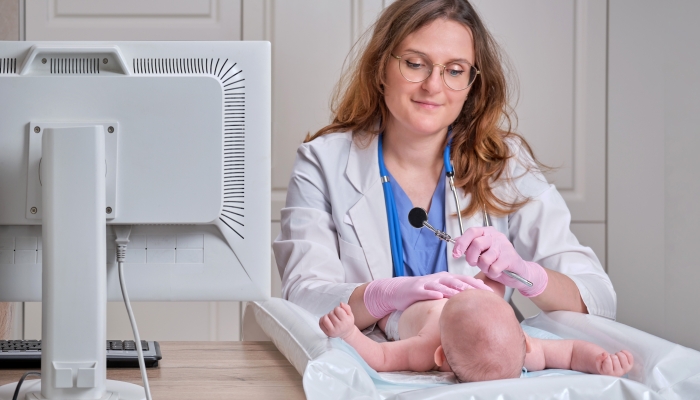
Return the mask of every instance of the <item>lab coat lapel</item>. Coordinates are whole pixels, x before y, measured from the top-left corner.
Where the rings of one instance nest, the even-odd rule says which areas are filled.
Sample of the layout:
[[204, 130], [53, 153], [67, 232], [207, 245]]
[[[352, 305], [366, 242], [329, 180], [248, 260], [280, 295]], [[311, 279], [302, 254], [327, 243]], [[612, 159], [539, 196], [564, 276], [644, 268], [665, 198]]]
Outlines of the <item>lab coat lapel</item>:
[[[445, 186], [445, 217], [447, 233], [455, 239], [459, 237], [460, 233], [456, 206], [452, 192], [448, 180]], [[474, 276], [480, 271], [478, 267], [470, 267], [463, 256], [459, 258], [453, 258], [452, 253], [454, 245], [448, 242], [446, 247], [447, 255], [448, 271], [457, 274]], [[469, 218], [463, 217], [463, 224], [465, 232], [469, 227], [482, 226], [481, 213], [477, 213]], [[471, 194], [465, 194], [461, 188], [457, 188], [460, 206], [463, 209], [467, 207], [471, 200]]]
[[346, 175], [353, 186], [358, 192], [365, 194], [370, 187], [380, 180], [378, 162], [378, 142], [376, 134], [369, 141], [369, 138], [355, 138], [353, 134], [353, 139], [351, 143], [350, 151], [346, 168]]
[[359, 146], [353, 139], [346, 169], [346, 174], [351, 183], [363, 196], [356, 204], [349, 209], [348, 213], [363, 250], [373, 279], [387, 278], [392, 276], [392, 268], [391, 251], [387, 218], [383, 189], [380, 180], [377, 153], [377, 139], [375, 135], [369, 144], [361, 142]]

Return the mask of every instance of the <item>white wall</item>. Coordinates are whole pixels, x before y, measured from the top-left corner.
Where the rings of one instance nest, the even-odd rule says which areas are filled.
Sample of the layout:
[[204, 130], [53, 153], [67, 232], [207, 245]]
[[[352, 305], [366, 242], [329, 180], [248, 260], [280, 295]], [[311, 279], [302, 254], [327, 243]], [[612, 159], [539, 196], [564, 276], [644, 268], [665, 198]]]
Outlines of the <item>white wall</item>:
[[698, 208], [700, 160], [696, 153], [700, 146], [700, 75], [700, 54], [697, 43], [700, 38], [700, 28], [695, 20], [700, 13], [700, 2], [682, 1], [668, 1], [610, 0], [609, 14], [608, 179], [608, 271], [618, 293], [618, 320], [622, 322], [690, 347], [700, 349], [700, 314], [696, 309], [700, 296], [696, 288], [700, 279], [700, 265], [698, 261], [697, 228], [700, 224], [700, 212]]
[[663, 332], [664, 299], [663, 290], [664, 275], [663, 266], [664, 229], [663, 74], [659, 53], [663, 42], [657, 29], [649, 29], [662, 11], [662, 6], [653, 1], [611, 0], [609, 10], [608, 127], [608, 219], [608, 271], [618, 294], [618, 320], [657, 335]]
[[698, 45], [700, 38], [700, 25], [696, 22], [700, 12], [700, 1], [670, 1], [667, 5], [664, 75], [666, 79], [664, 89], [665, 107], [664, 134], [665, 175], [665, 255], [666, 322], [669, 329], [667, 336], [670, 340], [700, 349], [700, 314], [697, 309], [700, 299], [700, 292], [696, 289], [700, 281], [700, 251], [698, 229], [700, 225], [700, 158], [698, 154], [700, 147], [700, 53]]

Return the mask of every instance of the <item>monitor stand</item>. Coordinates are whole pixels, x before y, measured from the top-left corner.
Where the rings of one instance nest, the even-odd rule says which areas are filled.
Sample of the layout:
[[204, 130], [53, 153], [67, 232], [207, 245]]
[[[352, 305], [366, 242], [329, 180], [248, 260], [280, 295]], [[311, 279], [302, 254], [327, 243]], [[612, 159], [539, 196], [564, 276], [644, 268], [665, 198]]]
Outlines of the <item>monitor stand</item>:
[[[125, 382], [110, 380], [106, 380], [106, 390], [104, 396], [98, 399], [90, 398], [92, 400], [144, 400], [146, 399], [143, 387], [133, 384]], [[23, 383], [17, 398], [19, 400], [46, 400], [47, 398], [41, 396], [41, 381], [38, 379], [31, 380], [27, 379]], [[0, 386], [0, 399], [5, 400], [12, 400], [17, 382]]]
[[[145, 399], [144, 387], [124, 382], [106, 380], [106, 273], [105, 128], [101, 125], [78, 124], [67, 128], [63, 123], [61, 127], [42, 126], [38, 131], [32, 130], [31, 135], [42, 133], [42, 157], [39, 171], [42, 187], [43, 218], [42, 223], [43, 250], [42, 261], [42, 352], [41, 381], [24, 381], [19, 399], [61, 399], [88, 400], [103, 399], [118, 400]], [[0, 386], [0, 400], [11, 400], [17, 383]]]

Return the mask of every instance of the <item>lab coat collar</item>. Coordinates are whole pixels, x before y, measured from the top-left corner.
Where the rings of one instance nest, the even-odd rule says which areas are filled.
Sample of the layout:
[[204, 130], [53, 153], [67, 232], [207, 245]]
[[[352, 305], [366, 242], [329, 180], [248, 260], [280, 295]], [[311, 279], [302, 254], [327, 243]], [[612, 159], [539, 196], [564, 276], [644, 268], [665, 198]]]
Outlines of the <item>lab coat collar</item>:
[[372, 135], [368, 137], [362, 137], [353, 133], [350, 151], [346, 169], [346, 174], [353, 187], [359, 192], [364, 194], [372, 186], [380, 181], [378, 161], [378, 135]]
[[392, 277], [392, 267], [391, 248], [383, 188], [377, 178], [377, 183], [366, 190], [365, 194], [348, 212], [361, 245], [373, 280]]
[[392, 267], [391, 250], [384, 194], [380, 179], [377, 154], [378, 146], [377, 135], [370, 140], [354, 139], [351, 145], [346, 171], [346, 175], [355, 189], [362, 193], [363, 197], [347, 211], [364, 252], [373, 280], [392, 277]]

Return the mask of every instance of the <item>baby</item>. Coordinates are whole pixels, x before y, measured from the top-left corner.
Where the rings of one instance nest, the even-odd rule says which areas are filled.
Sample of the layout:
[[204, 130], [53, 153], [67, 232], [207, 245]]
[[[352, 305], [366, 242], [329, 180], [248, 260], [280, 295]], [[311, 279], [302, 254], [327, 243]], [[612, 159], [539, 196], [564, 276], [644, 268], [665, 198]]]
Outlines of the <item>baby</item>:
[[[588, 373], [621, 376], [630, 371], [633, 365], [633, 356], [626, 350], [611, 355], [595, 344], [579, 340], [545, 340], [528, 337], [523, 331], [510, 305], [495, 293], [484, 290], [466, 290], [448, 299], [417, 302], [406, 309], [398, 319], [398, 335], [400, 340], [378, 343], [363, 335], [354, 324], [354, 317], [349, 306], [344, 303], [320, 319], [319, 324], [324, 333], [331, 337], [342, 338], [355, 349], [372, 368], [378, 371], [413, 371], [422, 372], [435, 370], [454, 373], [459, 382], [471, 382], [520, 377], [524, 366], [529, 372], [548, 368], [569, 369]], [[379, 321], [379, 328], [387, 332], [387, 324], [393, 313]]]

